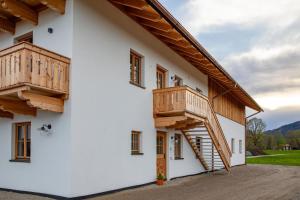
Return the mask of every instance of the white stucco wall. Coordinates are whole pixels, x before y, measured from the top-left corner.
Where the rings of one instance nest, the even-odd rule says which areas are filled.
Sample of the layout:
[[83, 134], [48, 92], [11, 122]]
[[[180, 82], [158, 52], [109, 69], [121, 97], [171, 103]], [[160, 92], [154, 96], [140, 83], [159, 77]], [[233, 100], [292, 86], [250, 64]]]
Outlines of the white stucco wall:
[[[0, 188], [5, 188], [65, 196], [69, 196], [70, 190], [70, 163], [71, 158], [70, 153], [70, 132], [71, 110], [70, 111], [72, 96], [69, 100], [65, 102], [65, 110], [63, 114], [59, 114], [48, 112], [39, 111], [36, 117], [16, 115], [13, 120], [0, 118]], [[45, 48], [69, 57], [72, 57], [72, 30], [73, 8], [73, 1], [67, 1], [66, 14], [62, 15], [48, 9], [39, 14], [39, 26], [34, 26], [28, 22], [18, 22], [16, 28], [16, 34], [12, 35], [7, 33], [0, 33], [0, 49], [13, 45], [14, 38], [26, 33], [33, 31], [34, 44]], [[12, 144], [12, 124], [18, 122], [27, 122], [30, 121], [32, 126], [31, 131], [31, 163], [23, 163], [11, 162], [8, 160], [12, 159], [12, 150], [14, 147]], [[44, 124], [51, 124], [53, 134], [49, 136], [42, 134], [38, 129]], [[48, 33], [48, 26], [54, 29], [53, 35]]]
[[[74, 1], [74, 35], [72, 69], [73, 86], [72, 118], [72, 195], [77, 196], [101, 192], [154, 181], [156, 177], [156, 130], [154, 126], [152, 106], [152, 91], [156, 86], [156, 65], [159, 64], [169, 71], [169, 77], [175, 74], [180, 76], [185, 84], [202, 89], [207, 95], [207, 77], [180, 57], [152, 35], [109, 3], [105, 1], [88, 0], [84, 1]], [[130, 48], [144, 56], [144, 74], [145, 90], [129, 84]], [[185, 160], [175, 162], [177, 167], [170, 169], [171, 177], [192, 174], [199, 171], [201, 167], [194, 154], [190, 155], [193, 159], [192, 164], [189, 159], [189, 150], [184, 149]], [[131, 130], [142, 130], [143, 156], [131, 156], [130, 151], [130, 136]], [[199, 169], [195, 169], [197, 164]]]
[[[17, 23], [16, 27], [16, 31], [15, 36], [9, 33], [5, 33], [1, 32], [0, 35], [0, 49], [10, 47], [14, 42], [14, 38], [27, 33], [33, 30], [33, 43], [39, 46], [71, 58], [72, 56], [72, 34], [73, 12], [73, 1], [67, 1], [66, 10], [66, 14], [62, 15], [49, 9], [41, 12], [39, 15], [39, 21], [37, 26], [35, 26], [31, 23], [26, 21], [21, 21]], [[48, 28], [53, 28], [54, 32], [51, 34], [48, 33]]]
[[[230, 148], [231, 148], [231, 139], [234, 138], [235, 153], [232, 154], [231, 163], [232, 166], [245, 164], [245, 126], [233, 121], [218, 114], [217, 115], [218, 119], [223, 130], [225, 137]], [[242, 151], [240, 154], [239, 149], [239, 140], [242, 140]]]
[[[181, 133], [177, 131], [169, 131], [168, 138], [168, 154], [167, 159], [168, 157], [167, 163], [168, 161], [168, 177], [169, 179], [182, 176], [200, 173], [200, 172], [204, 172], [205, 170], [198, 159], [196, 158], [195, 154], [190, 146], [187, 141]], [[181, 134], [182, 136], [182, 156], [183, 160], [178, 160], [174, 159], [174, 137], [175, 133]]]
[[[156, 86], [156, 69], [157, 63], [168, 70], [169, 86], [173, 83], [169, 78], [176, 74], [182, 78], [184, 83], [193, 88], [199, 87], [207, 96], [207, 76], [200, 72], [148, 32], [106, 1], [91, 0], [79, 1], [68, 0], [66, 14], [62, 16], [50, 10], [40, 12], [39, 25], [35, 27], [25, 21], [17, 24], [16, 35], [0, 34], [0, 48], [4, 48], [13, 44], [13, 38], [33, 30], [35, 44], [72, 58], [70, 90], [70, 98], [65, 105], [65, 112], [61, 114], [55, 114], [48, 112], [39, 112], [36, 118], [17, 115], [14, 120], [0, 119], [0, 187], [72, 197], [97, 193], [151, 182], [156, 179], [156, 130], [154, 126], [152, 104], [152, 91]], [[32, 121], [32, 154], [31, 163], [11, 163], [11, 147], [12, 122]], [[173, 160], [173, 142], [171, 138], [175, 131], [168, 130], [168, 179], [202, 172], [203, 169], [186, 141], [183, 137], [183, 160]], [[145, 89], [134, 86], [129, 83], [129, 56], [131, 48], [144, 56], [144, 74]], [[131, 130], [142, 130], [142, 156], [132, 156], [130, 151], [131, 145]], [[219, 117], [227, 139], [230, 145], [231, 134], [241, 135], [241, 127], [230, 120]], [[46, 123], [52, 123], [54, 133], [50, 136], [41, 135], [37, 129]], [[242, 162], [240, 155], [233, 155], [233, 164]], [[53, 35], [47, 32], [48, 27], [55, 29]]]

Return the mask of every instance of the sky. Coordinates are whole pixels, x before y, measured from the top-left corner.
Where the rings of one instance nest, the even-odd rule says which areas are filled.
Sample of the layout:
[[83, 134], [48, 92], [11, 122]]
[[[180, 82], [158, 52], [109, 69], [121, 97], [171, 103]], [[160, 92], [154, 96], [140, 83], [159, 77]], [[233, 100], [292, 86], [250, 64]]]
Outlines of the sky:
[[159, 0], [172, 14], [218, 61], [233, 77], [263, 108], [266, 111], [256, 116], [263, 119], [267, 125], [267, 129], [273, 129], [285, 124], [300, 120], [300, 0], [294, 0], [202, 0]]

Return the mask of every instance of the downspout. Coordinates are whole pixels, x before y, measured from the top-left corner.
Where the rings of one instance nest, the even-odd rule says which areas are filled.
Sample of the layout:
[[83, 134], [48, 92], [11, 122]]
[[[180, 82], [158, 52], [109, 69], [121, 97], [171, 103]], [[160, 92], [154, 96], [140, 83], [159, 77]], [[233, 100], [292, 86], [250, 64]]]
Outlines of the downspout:
[[246, 117], [245, 120], [247, 120], [247, 119], [256, 115], [260, 113], [262, 111], [257, 111], [257, 112]]

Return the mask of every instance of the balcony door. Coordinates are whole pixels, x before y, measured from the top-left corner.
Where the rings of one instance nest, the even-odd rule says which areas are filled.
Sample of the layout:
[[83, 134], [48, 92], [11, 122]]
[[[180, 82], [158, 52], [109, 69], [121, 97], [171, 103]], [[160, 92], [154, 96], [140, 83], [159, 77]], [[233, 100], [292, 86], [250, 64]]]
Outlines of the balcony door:
[[28, 32], [30, 33], [27, 33], [15, 38], [14, 41], [15, 44], [23, 42], [33, 43], [33, 32]]
[[165, 178], [166, 176], [166, 172], [167, 174], [166, 167], [167, 169], [166, 164], [166, 141], [167, 143], [166, 133], [164, 132], [158, 131], [157, 134], [157, 153], [157, 175], [160, 174], [162, 174]]
[[158, 66], [157, 67], [156, 75], [157, 89], [161, 89], [166, 87], [166, 69], [165, 71], [162, 67]]

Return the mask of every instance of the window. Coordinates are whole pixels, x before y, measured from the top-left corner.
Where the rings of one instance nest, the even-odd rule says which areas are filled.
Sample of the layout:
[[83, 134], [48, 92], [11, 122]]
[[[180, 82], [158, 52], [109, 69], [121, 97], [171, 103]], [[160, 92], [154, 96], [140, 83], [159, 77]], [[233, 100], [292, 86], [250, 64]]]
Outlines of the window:
[[157, 154], [164, 154], [165, 153], [164, 150], [164, 136], [160, 135], [158, 136], [157, 137]]
[[25, 122], [27, 123], [19, 123], [15, 124], [15, 160], [28, 160], [30, 159], [31, 151], [31, 123], [29, 122]]
[[182, 152], [181, 148], [182, 146], [182, 142], [181, 135], [179, 134], [175, 134], [174, 140], [175, 144], [174, 145], [174, 149], [175, 159], [182, 159]]
[[16, 44], [22, 42], [34, 43], [33, 42], [33, 32], [28, 32], [30, 33], [27, 33], [18, 37], [14, 39], [14, 43]]
[[199, 151], [202, 152], [202, 137], [196, 136], [196, 146]]
[[162, 68], [158, 66], [157, 69], [156, 73], [157, 85], [157, 89], [161, 89], [166, 87], [166, 70], [165, 70]]
[[243, 149], [241, 148], [243, 148], [242, 145], [242, 140], [239, 140], [239, 153], [242, 154], [243, 153]]
[[138, 86], [142, 86], [142, 56], [139, 55], [131, 51], [130, 54], [130, 83], [131, 83]]
[[174, 79], [174, 86], [176, 87], [183, 86], [183, 82], [182, 78], [178, 77], [180, 76], [175, 75], [173, 81]]
[[231, 149], [232, 153], [235, 153], [235, 147], [234, 142], [235, 144], [235, 139], [233, 137], [231, 140]]
[[131, 154], [134, 155], [142, 155], [141, 150], [141, 132], [139, 131], [132, 131], [131, 134]]

